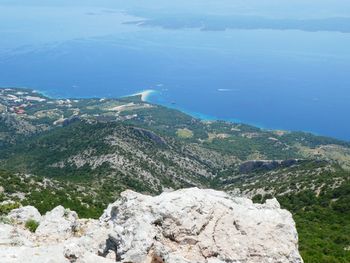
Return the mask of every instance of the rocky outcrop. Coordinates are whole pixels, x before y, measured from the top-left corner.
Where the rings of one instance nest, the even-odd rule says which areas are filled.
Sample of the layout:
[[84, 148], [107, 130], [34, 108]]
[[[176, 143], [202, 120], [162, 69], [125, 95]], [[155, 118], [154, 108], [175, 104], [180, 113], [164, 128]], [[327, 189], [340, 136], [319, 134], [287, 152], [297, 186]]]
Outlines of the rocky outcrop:
[[61, 206], [58, 206], [51, 211], [46, 214], [41, 220], [40, 224], [35, 232], [37, 236], [43, 237], [49, 239], [64, 240], [73, 236], [76, 231], [78, 231], [79, 225], [78, 216], [76, 212], [65, 209]]
[[34, 220], [38, 222], [40, 222], [41, 218], [41, 214], [39, 212], [35, 207], [31, 206], [27, 206], [12, 210], [9, 214], [8, 217], [10, 220], [20, 224], [26, 223], [29, 220]]
[[[175, 262], [184, 263], [206, 262], [211, 263], [227, 262], [258, 263], [285, 262], [298, 263], [302, 262], [298, 249], [298, 240], [294, 222], [291, 215], [288, 211], [280, 209], [279, 204], [275, 199], [269, 200], [264, 204], [253, 204], [250, 199], [232, 197], [225, 193], [211, 190], [202, 190], [195, 188], [191, 188], [163, 194], [153, 197], [144, 195], [131, 191], [126, 191], [121, 194], [121, 198], [107, 208], [99, 220], [86, 220], [78, 219], [75, 213], [60, 207], [56, 208], [39, 219], [40, 224], [35, 233], [31, 234], [20, 226], [0, 225], [0, 231], [7, 233], [4, 240], [0, 238], [0, 258], [5, 262], [95, 262], [171, 263]], [[26, 232], [21, 237], [20, 245], [13, 244], [11, 233], [18, 231]]]

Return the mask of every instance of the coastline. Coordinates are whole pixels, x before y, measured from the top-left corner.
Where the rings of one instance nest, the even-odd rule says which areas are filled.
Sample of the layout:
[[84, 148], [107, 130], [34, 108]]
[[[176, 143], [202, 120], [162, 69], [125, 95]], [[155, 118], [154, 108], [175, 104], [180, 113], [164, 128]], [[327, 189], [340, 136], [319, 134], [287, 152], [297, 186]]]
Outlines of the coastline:
[[[153, 89], [145, 89], [147, 90], [142, 90], [135, 93], [125, 95], [121, 96], [117, 96], [114, 98], [122, 98], [136, 96], [141, 96], [141, 101], [144, 102], [161, 105], [161, 106], [180, 111], [195, 118], [205, 121], [220, 121], [229, 122], [237, 124], [244, 124], [253, 126], [261, 129], [268, 130], [276, 130], [273, 128], [267, 128], [262, 125], [254, 123], [247, 123], [239, 119], [233, 118], [226, 119], [222, 118], [212, 115], [205, 114], [200, 112], [192, 111], [186, 109], [182, 107], [175, 106], [170, 103], [166, 103], [156, 100], [152, 100], [152, 98], [159, 97], [155, 95], [162, 93], [160, 91]], [[55, 95], [47, 91], [38, 89], [32, 89], [34, 92], [40, 93], [47, 97], [56, 99], [73, 98], [63, 96]], [[32, 90], [29, 88], [25, 87], [25, 89]], [[277, 130], [283, 130], [282, 128]], [[97, 95], [93, 97], [98, 97]]]
[[[141, 95], [144, 93], [146, 94], [145, 99], [146, 100], [142, 100], [142, 101], [154, 104], [161, 105], [161, 106], [180, 111], [186, 114], [204, 121], [222, 121], [240, 124], [241, 124], [245, 123], [239, 119], [232, 118], [228, 119], [221, 118], [213, 115], [210, 115], [199, 112], [193, 111], [188, 110], [182, 107], [176, 106], [175, 105], [171, 103], [167, 103], [156, 100], [152, 100], [152, 97], [155, 98], [151, 95], [157, 95], [155, 94], [160, 93], [156, 90], [146, 90], [143, 92], [137, 93], [132, 95]], [[265, 129], [259, 125], [252, 124], [248, 124], [250, 125]]]
[[[146, 102], [160, 105], [168, 108], [177, 110], [182, 112], [195, 118], [199, 119], [203, 121], [220, 121], [232, 123], [237, 124], [242, 124], [247, 125], [258, 128], [262, 130], [271, 131], [277, 131], [300, 132], [309, 133], [316, 136], [332, 138], [342, 141], [348, 142], [349, 140], [342, 138], [338, 138], [333, 136], [325, 135], [320, 134], [319, 132], [306, 130], [292, 130], [284, 128], [278, 127], [267, 127], [261, 124], [242, 121], [241, 119], [231, 118], [221, 118], [213, 115], [209, 115], [198, 112], [187, 110], [181, 107], [175, 106], [170, 103], [166, 103], [158, 101], [152, 101], [150, 94], [149, 93], [147, 98], [142, 101]], [[151, 90], [148, 90], [147, 90], [133, 95], [140, 95]], [[156, 90], [152, 90], [151, 94], [160, 93]]]
[[121, 97], [141, 96], [141, 101], [146, 102], [150, 102], [149, 100], [152, 94], [158, 93], [157, 92], [157, 91], [152, 89], [149, 89], [145, 90], [132, 94], [124, 96]]
[[[160, 101], [156, 99], [152, 101], [152, 98], [157, 98], [156, 94], [162, 93], [158, 90], [151, 89], [147, 89], [138, 92], [122, 96], [118, 96], [110, 97], [115, 99], [128, 97], [133, 96], [141, 96], [141, 101], [159, 105], [172, 109], [180, 111], [195, 118], [199, 119], [203, 121], [219, 121], [228, 122], [236, 124], [243, 124], [258, 128], [267, 131], [280, 130], [294, 132], [303, 132], [312, 134], [318, 136], [332, 138], [345, 142], [349, 142], [349, 140], [345, 138], [341, 138], [333, 136], [328, 135], [324, 135], [320, 132], [304, 130], [293, 130], [284, 128], [276, 127], [266, 127], [260, 124], [242, 121], [241, 119], [229, 118], [221, 118], [216, 116], [204, 114], [199, 112], [191, 111], [173, 104]], [[37, 88], [33, 89], [28, 87], [2, 87], [0, 88], [18, 89], [31, 90], [36, 93], [42, 94], [44, 96], [48, 98], [57, 99], [68, 99], [79, 98], [84, 99], [84, 97], [74, 97], [55, 95], [51, 92], [46, 90], [38, 89]], [[98, 96], [94, 96], [92, 97], [98, 98]], [[91, 97], [85, 97], [88, 98], [93, 98]]]

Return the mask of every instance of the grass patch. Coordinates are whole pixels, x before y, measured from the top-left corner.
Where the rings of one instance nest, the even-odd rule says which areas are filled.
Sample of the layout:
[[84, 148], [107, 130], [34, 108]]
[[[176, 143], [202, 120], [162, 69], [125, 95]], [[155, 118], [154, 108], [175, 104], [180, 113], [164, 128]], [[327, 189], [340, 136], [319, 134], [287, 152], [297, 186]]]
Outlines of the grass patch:
[[30, 231], [34, 233], [38, 227], [39, 225], [40, 224], [36, 221], [32, 219], [28, 220], [25, 224], [25, 227]]
[[13, 202], [9, 203], [0, 204], [0, 215], [6, 215], [11, 211], [14, 209], [19, 208], [20, 206], [20, 204], [16, 202], [12, 203]]
[[177, 136], [181, 138], [188, 139], [188, 138], [192, 138], [194, 134], [193, 133], [192, 131], [186, 128], [182, 129], [178, 129], [176, 133]]

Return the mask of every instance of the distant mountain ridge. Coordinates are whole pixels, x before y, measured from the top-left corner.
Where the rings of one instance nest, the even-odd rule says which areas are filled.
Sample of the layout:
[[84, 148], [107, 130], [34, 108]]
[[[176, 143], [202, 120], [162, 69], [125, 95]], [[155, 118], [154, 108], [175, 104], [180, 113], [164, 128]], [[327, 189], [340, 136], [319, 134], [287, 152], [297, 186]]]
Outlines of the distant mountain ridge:
[[140, 21], [125, 22], [125, 24], [134, 24], [145, 27], [157, 26], [170, 29], [197, 28], [204, 31], [222, 31], [232, 29], [257, 30], [261, 29], [282, 30], [300, 30], [309, 32], [326, 31], [349, 33], [350, 31], [349, 17], [335, 17], [316, 19], [283, 19], [243, 15], [242, 16], [234, 15], [225, 16], [221, 15], [205, 15], [207, 16], [180, 14], [165, 14], [161, 15], [157, 14], [153, 14], [150, 19], [138, 20]]

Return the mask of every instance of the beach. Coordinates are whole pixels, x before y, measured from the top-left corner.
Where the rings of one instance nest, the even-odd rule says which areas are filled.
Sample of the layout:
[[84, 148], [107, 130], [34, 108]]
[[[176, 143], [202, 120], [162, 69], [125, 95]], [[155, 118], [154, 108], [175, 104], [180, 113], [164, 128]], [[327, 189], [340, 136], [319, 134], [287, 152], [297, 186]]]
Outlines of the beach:
[[156, 92], [156, 91], [151, 89], [147, 89], [149, 90], [146, 90], [132, 94], [127, 96], [127, 97], [130, 96], [141, 96], [141, 101], [146, 102], [148, 101], [150, 96], [152, 96], [150, 95]]

